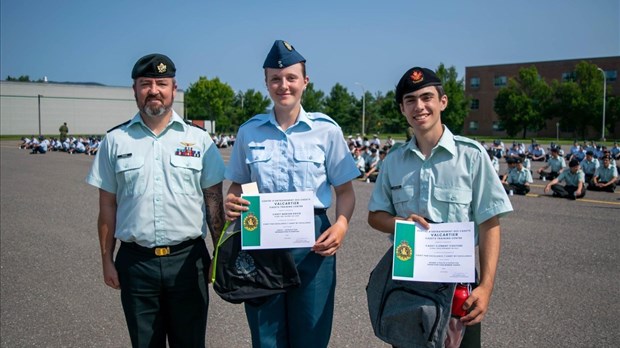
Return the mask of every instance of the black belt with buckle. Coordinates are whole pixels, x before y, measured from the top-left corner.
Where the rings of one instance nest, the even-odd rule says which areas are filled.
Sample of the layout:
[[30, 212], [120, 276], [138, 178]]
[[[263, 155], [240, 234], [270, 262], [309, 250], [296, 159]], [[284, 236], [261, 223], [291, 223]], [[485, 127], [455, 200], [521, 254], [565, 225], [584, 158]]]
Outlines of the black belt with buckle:
[[122, 244], [132, 249], [160, 257], [162, 256], [166, 256], [174, 252], [181, 250], [190, 246], [202, 240], [202, 238], [196, 238], [194, 239], [187, 240], [175, 245], [167, 246], [161, 246], [150, 248], [142, 246], [134, 242], [122, 242]]

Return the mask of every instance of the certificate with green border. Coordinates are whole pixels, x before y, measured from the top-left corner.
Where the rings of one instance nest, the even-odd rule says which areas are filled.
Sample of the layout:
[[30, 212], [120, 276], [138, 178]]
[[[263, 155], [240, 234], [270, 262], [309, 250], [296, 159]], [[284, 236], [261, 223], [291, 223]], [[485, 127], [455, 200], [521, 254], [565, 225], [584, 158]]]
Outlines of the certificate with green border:
[[455, 283], [459, 282], [468, 283], [474, 282], [475, 276], [475, 231], [473, 222], [445, 223], [431, 224], [428, 230], [413, 222], [407, 221], [396, 221], [394, 236], [392, 279], [399, 280]]
[[295, 248], [312, 247], [315, 242], [314, 207], [314, 195], [312, 191], [303, 191], [299, 192], [272, 193], [241, 195], [244, 199], [250, 202], [249, 209], [241, 214], [241, 234], [242, 250], [263, 249]]

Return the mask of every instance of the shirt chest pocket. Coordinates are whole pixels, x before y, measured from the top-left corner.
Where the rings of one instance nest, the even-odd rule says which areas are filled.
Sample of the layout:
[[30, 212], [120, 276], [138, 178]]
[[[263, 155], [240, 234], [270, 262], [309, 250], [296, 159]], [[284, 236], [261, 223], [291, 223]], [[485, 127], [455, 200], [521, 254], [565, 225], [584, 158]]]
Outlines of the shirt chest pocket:
[[[272, 153], [271, 149], [262, 145], [254, 145], [250, 144], [247, 153], [245, 162], [249, 166], [250, 170], [251, 181], [260, 183], [258, 185], [264, 184], [265, 178], [264, 176], [272, 176], [268, 173], [272, 173], [275, 169], [272, 161]], [[263, 181], [259, 179], [259, 176], [263, 176]]]
[[171, 189], [174, 193], [192, 195], [201, 195], [200, 178], [202, 170], [202, 159], [197, 157], [172, 156], [170, 161], [171, 165], [169, 182]]
[[435, 187], [433, 193], [434, 202], [433, 206], [436, 207], [436, 211], [441, 217], [443, 222], [464, 222], [470, 220], [470, 211], [469, 213], [473, 193], [471, 189], [450, 187], [451, 188], [439, 187]]
[[397, 216], [403, 217], [407, 217], [413, 213], [412, 208], [409, 203], [414, 199], [414, 191], [413, 186], [405, 186], [401, 187], [392, 189], [392, 200], [394, 207]]
[[146, 185], [146, 179], [144, 173], [144, 158], [138, 157], [129, 157], [125, 158], [118, 158], [115, 164], [115, 171], [121, 194], [132, 196], [136, 195], [140, 195], [144, 193]]
[[316, 191], [316, 190], [320, 184], [326, 181], [325, 158], [325, 154], [321, 149], [315, 148], [303, 148], [299, 149], [295, 149], [294, 155], [295, 165], [295, 174], [294, 178], [296, 187], [301, 187], [305, 190], [311, 190]]

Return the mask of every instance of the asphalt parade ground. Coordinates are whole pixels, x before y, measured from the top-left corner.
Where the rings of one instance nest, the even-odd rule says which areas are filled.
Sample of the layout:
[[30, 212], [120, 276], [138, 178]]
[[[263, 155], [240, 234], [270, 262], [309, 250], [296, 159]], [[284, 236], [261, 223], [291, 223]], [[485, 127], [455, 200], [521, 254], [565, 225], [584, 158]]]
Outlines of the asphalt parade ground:
[[[28, 151], [18, 149], [15, 141], [1, 141], [0, 146], [0, 342], [2, 347], [125, 347], [130, 345], [118, 292], [103, 284], [96, 227], [98, 208], [98, 191], [83, 182], [94, 157], [53, 152], [43, 155], [30, 155]], [[515, 212], [501, 219], [502, 249], [495, 289], [487, 316], [483, 322], [482, 341], [484, 347], [616, 347], [620, 341], [620, 193], [587, 192], [586, 197], [575, 202], [543, 194], [544, 183], [535, 176], [532, 192], [526, 196], [510, 196]], [[367, 222], [367, 205], [374, 184], [355, 180], [356, 208], [344, 246], [337, 253], [338, 281], [334, 322], [330, 347], [389, 347], [374, 336], [368, 318], [365, 288], [370, 272], [391, 244], [387, 236], [370, 228]], [[242, 305], [227, 304], [211, 291], [207, 336], [208, 347], [250, 347], [250, 337]], [[227, 162], [231, 150], [223, 149], [222, 154]], [[543, 164], [534, 162], [534, 170]], [[333, 219], [333, 207], [329, 213]]]

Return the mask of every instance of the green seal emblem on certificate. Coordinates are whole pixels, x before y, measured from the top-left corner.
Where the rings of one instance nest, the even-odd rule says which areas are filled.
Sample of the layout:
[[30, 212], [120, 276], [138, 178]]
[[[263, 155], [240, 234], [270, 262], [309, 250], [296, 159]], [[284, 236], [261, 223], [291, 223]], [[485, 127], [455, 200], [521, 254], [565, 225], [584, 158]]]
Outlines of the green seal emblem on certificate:
[[258, 226], [259, 221], [257, 217], [252, 213], [248, 213], [248, 215], [244, 218], [243, 223], [244, 228], [248, 231], [254, 231]]
[[412, 249], [407, 241], [403, 240], [404, 241], [401, 241], [396, 250], [396, 256], [399, 260], [404, 261], [411, 259], [412, 255]]

